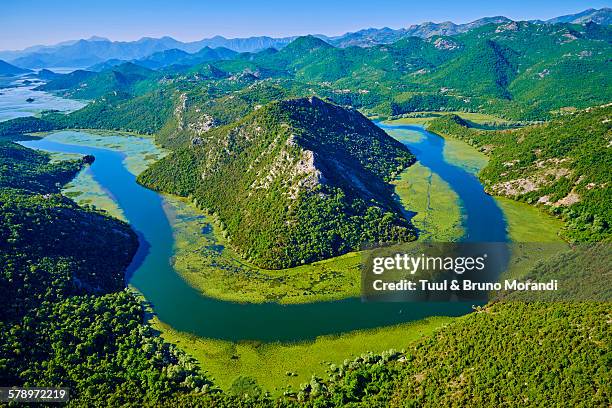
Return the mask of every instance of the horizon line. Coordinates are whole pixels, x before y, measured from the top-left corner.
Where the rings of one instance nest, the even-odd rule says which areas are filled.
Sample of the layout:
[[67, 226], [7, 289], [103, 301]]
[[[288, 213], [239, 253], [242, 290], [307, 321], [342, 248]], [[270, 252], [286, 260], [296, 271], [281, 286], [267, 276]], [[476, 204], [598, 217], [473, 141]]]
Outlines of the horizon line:
[[465, 25], [482, 19], [502, 17], [517, 22], [527, 22], [540, 21], [545, 22], [555, 18], [590, 11], [610, 10], [610, 7], [605, 7], [599, 8], [589, 7], [575, 12], [558, 16], [543, 20], [541, 19], [514, 19], [501, 14], [485, 16], [464, 22], [455, 22], [451, 20], [437, 21], [430, 20], [395, 28], [386, 25], [382, 27], [374, 27], [370, 26], [353, 31], [347, 31], [337, 34], [327, 34], [310, 32], [297, 35], [287, 35], [277, 36], [266, 34], [254, 34], [247, 36], [229, 36], [218, 34], [193, 40], [182, 40], [170, 35], [163, 35], [158, 37], [145, 35], [135, 39], [112, 39], [107, 36], [103, 36], [95, 34], [88, 36], [87, 38], [67, 39], [52, 43], [35, 43], [20, 49], [0, 49], [0, 52], [21, 52], [33, 47], [50, 47], [57, 46], [63, 43], [75, 43], [81, 41], [89, 41], [94, 40], [115, 43], [127, 43], [136, 42], [147, 39], [158, 40], [166, 38], [185, 44], [214, 39], [218, 37], [228, 40], [255, 38], [260, 38], [265, 37], [275, 39], [292, 39], [307, 36], [320, 36], [328, 38], [340, 37], [349, 34], [371, 29], [378, 30], [386, 29], [397, 30], [407, 29], [411, 27], [430, 23], [437, 24], [451, 23], [457, 25]]

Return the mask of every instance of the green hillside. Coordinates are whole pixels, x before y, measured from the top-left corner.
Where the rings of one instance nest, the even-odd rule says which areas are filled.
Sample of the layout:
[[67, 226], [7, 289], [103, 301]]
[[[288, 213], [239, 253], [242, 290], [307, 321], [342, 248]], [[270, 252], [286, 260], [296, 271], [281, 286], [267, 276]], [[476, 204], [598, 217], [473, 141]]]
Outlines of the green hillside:
[[51, 81], [42, 85], [36, 88], [39, 90], [48, 91], [52, 92], [66, 90], [72, 88], [78, 87], [78, 85], [91, 78], [95, 77], [96, 73], [90, 71], [82, 70], [77, 70], [67, 74], [59, 75]]
[[83, 161], [51, 162], [48, 156], [5, 141], [0, 146], [0, 276], [0, 386], [69, 386], [72, 406], [93, 406], [153, 403], [176, 392], [187, 392], [210, 384], [197, 370], [192, 361], [173, 346], [163, 342], [143, 323], [144, 313], [140, 300], [125, 289], [124, 272], [137, 248], [137, 238], [128, 225], [93, 209], [84, 209], [59, 193], [59, 187], [71, 179], [83, 165]]
[[154, 75], [154, 71], [148, 69], [132, 63], [125, 63], [98, 73], [87, 71], [76, 71], [69, 74], [63, 75], [51, 81], [36, 88], [36, 89], [46, 91], [54, 91], [63, 96], [76, 99], [94, 99], [112, 92], [132, 92], [134, 84], [144, 80]]
[[273, 268], [288, 267], [345, 253], [368, 243], [414, 240], [412, 229], [393, 200], [390, 179], [415, 160], [409, 151], [360, 114], [322, 101], [315, 98], [270, 103], [239, 121], [192, 138], [188, 147], [181, 148], [146, 171], [138, 179], [149, 188], [192, 197], [197, 204], [217, 216], [233, 244], [244, 257], [261, 266]]
[[[423, 111], [465, 111], [489, 113], [515, 120], [548, 120], [561, 109], [579, 109], [608, 102], [611, 97], [608, 84], [612, 71], [609, 61], [612, 55], [609, 26], [560, 24], [547, 25], [524, 22], [507, 22], [500, 24], [489, 24], [452, 37], [436, 36], [428, 38], [407, 37], [394, 43], [362, 48], [358, 47], [336, 48], [313, 36], [300, 37], [278, 52], [269, 50], [240, 54], [229, 60], [214, 60], [189, 66], [175, 66], [153, 71], [131, 64], [123, 64], [99, 73], [87, 73], [80, 71], [57, 78], [41, 88], [91, 100], [115, 92], [138, 97], [150, 92], [164, 90], [175, 107], [180, 107], [182, 94], [194, 97], [195, 103], [213, 106], [221, 100], [231, 105], [234, 92], [238, 91], [249, 100], [248, 106], [240, 107], [240, 117], [258, 105], [263, 105], [271, 101], [258, 91], [260, 84], [269, 81], [290, 81], [297, 86], [287, 97], [305, 97], [315, 94], [341, 105], [361, 109], [369, 114], [386, 116]], [[223, 112], [211, 112], [213, 122], [227, 124], [236, 119], [229, 120]]]
[[514, 199], [542, 206], [552, 213], [561, 216], [567, 223], [567, 238], [579, 241], [590, 241], [609, 240], [612, 233], [612, 210], [609, 204], [612, 199], [612, 155], [610, 151], [612, 106], [608, 105], [565, 115], [549, 123], [508, 131], [485, 131], [469, 128], [466, 122], [453, 115], [440, 118], [430, 122], [428, 129], [442, 135], [460, 138], [490, 154], [489, 163], [479, 176], [486, 190], [492, 194], [507, 196]]
[[609, 361], [610, 336], [606, 321], [610, 310], [608, 304], [588, 303], [579, 305], [506, 303], [489, 306], [471, 315], [461, 318], [429, 339], [408, 348], [406, 354], [366, 355], [337, 367], [331, 367], [331, 382], [313, 379], [297, 396], [309, 396], [309, 406], [341, 406], [352, 402], [362, 406], [413, 406], [436, 407], [465, 406], [485, 407], [490, 406], [606, 406], [612, 396], [608, 374], [605, 368]]
[[507, 88], [516, 75], [518, 54], [511, 49], [501, 46], [493, 41], [487, 40], [469, 49], [457, 58], [444, 65], [426, 80], [431, 83], [437, 83], [455, 89], [466, 89], [469, 96], [490, 96], [507, 99], [512, 98]]

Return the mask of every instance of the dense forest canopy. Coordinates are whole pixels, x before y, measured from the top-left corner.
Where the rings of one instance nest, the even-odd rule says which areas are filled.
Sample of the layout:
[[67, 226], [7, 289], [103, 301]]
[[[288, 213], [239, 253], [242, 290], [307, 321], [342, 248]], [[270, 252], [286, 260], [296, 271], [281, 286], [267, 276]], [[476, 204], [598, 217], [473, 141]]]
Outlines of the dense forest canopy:
[[94, 209], [82, 208], [60, 193], [60, 187], [71, 179], [83, 165], [83, 161], [50, 162], [49, 156], [10, 142], [0, 142], [0, 265], [0, 382], [1, 386], [70, 386], [74, 405], [110, 405], [152, 403], [177, 392], [207, 388], [212, 384], [200, 374], [192, 360], [174, 347], [160, 340], [143, 321], [144, 313], [141, 301], [125, 288], [124, 272], [136, 250], [138, 242], [135, 234], [128, 225]]

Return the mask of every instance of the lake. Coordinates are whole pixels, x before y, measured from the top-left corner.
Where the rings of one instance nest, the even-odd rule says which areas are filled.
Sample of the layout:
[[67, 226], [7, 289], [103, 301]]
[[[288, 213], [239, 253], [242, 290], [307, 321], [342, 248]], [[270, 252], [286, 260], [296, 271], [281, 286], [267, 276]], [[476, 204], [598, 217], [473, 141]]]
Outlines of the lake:
[[[23, 117], [32, 116], [44, 110], [57, 110], [63, 112], [70, 112], [82, 108], [86, 104], [81, 101], [59, 97], [46, 92], [33, 90], [33, 89], [44, 82], [38, 81], [30, 85], [19, 85], [15, 82], [21, 83], [25, 78], [21, 77], [11, 78], [12, 85], [18, 85], [5, 88], [0, 88], [0, 121], [3, 121], [19, 117]], [[27, 102], [28, 97], [34, 100], [31, 102]]]

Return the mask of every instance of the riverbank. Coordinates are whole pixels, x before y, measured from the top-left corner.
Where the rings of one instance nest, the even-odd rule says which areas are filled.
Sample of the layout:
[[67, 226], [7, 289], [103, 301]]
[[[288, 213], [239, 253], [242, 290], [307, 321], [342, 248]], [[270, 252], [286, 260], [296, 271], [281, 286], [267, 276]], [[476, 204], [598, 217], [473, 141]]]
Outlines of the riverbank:
[[177, 273], [193, 287], [205, 295], [225, 301], [254, 303], [273, 302], [283, 304], [298, 304], [337, 300], [360, 296], [361, 275], [360, 266], [364, 255], [359, 252], [353, 252], [337, 257], [288, 269], [270, 270], [259, 268], [242, 259], [228, 244], [217, 225], [186, 199], [170, 196], [164, 196], [164, 208], [172, 226], [174, 238], [174, 253], [172, 264]]
[[[560, 233], [565, 225], [561, 220], [545, 212], [541, 209], [528, 204], [516, 201], [505, 197], [492, 196], [503, 212], [507, 225], [507, 232], [509, 240], [513, 242], [520, 242], [563, 243]], [[489, 160], [488, 156], [463, 141], [450, 137], [438, 136], [444, 139], [445, 143], [444, 156], [447, 161], [454, 163], [475, 176], [487, 165]], [[406, 132], [402, 133], [401, 126], [408, 122], [402, 119], [383, 122], [384, 124], [399, 129], [391, 133], [396, 139], [404, 142], [415, 137]], [[452, 210], [447, 209], [446, 211], [440, 210], [440, 215], [436, 220], [441, 220], [441, 225], [445, 225], [443, 218], [457, 219], [450, 216]], [[407, 180], [409, 188], [418, 191], [419, 180]], [[437, 189], [446, 192], [447, 200], [454, 199], [448, 188], [442, 186]], [[461, 112], [462, 117], [469, 118], [465, 113]], [[410, 200], [408, 194], [404, 193], [406, 200]], [[426, 124], [423, 120], [419, 125]], [[473, 116], [472, 121], [478, 121]], [[483, 115], [484, 119], [489, 115]]]
[[[313, 339], [295, 342], [261, 341], [227, 341], [190, 333], [177, 327], [194, 327], [169, 319], [166, 311], [160, 316], [155, 316], [151, 322], [164, 339], [173, 343], [200, 361], [201, 367], [215, 377], [217, 384], [228, 389], [238, 377], [249, 377], [274, 394], [282, 392], [287, 383], [295, 387], [310, 379], [311, 374], [324, 375], [329, 363], [340, 363], [347, 358], [352, 358], [366, 351], [380, 352], [392, 348], [399, 349], [407, 347], [410, 343], [431, 334], [436, 329], [452, 321], [452, 317], [405, 316], [411, 323], [393, 324], [393, 319], [379, 323], [377, 328], [353, 330], [341, 320], [331, 322], [340, 334], [317, 336]], [[185, 277], [185, 269], [190, 267], [192, 272], [216, 299], [263, 302], [275, 302], [282, 300], [317, 302], [312, 312], [283, 312], [270, 305], [255, 314], [272, 312], [293, 315], [295, 321], [310, 326], [303, 318], [314, 315], [329, 318], [319, 299], [339, 299], [343, 296], [353, 297], [359, 293], [360, 280], [359, 265], [362, 258], [357, 253], [285, 271], [267, 271], [254, 275], [225, 267], [231, 265], [244, 265], [225, 245], [209, 219], [185, 200], [172, 197], [163, 197], [162, 202], [174, 241], [172, 251], [164, 252], [170, 254], [174, 271]], [[141, 171], [159, 154], [151, 139], [107, 134], [91, 134], [65, 131], [47, 136], [47, 141], [78, 143], [97, 146], [121, 152], [123, 165], [134, 175]], [[221, 305], [211, 299], [200, 316], [197, 306], [192, 309], [193, 317], [181, 313], [192, 325], [194, 319], [203, 323], [221, 317], [214, 311]], [[444, 154], [464, 158], [456, 164], [465, 169], [478, 168], [478, 156], [471, 157], [460, 143]], [[71, 188], [80, 188], [91, 194], [95, 185], [115, 203], [112, 191], [102, 188], [93, 173], [89, 184], [82, 184], [77, 179]], [[514, 238], [520, 239], [525, 232], [511, 225], [521, 222], [522, 210], [506, 218]], [[441, 225], [452, 209], [446, 200], [447, 207], [429, 214], [429, 222]], [[205, 280], [198, 260], [215, 258], [216, 262], [209, 265], [210, 274]], [[399, 179], [398, 196], [403, 183], [420, 183], [421, 179], [404, 176]], [[453, 191], [444, 181], [438, 180], [436, 189], [448, 194]], [[236, 324], [255, 323], [253, 331], [267, 330], [249, 318]], [[108, 209], [108, 204], [98, 198], [97, 206]], [[159, 284], [172, 294], [171, 285], [165, 285], [162, 280]], [[232, 308], [228, 313], [240, 315], [240, 308]], [[155, 280], [154, 276], [143, 277], [141, 282]], [[530, 225], [534, 225], [538, 218], [534, 212]], [[240, 328], [227, 321], [227, 329]], [[164, 263], [162, 255], [154, 264], [160, 265]], [[361, 321], [369, 318], [361, 313], [357, 312]], [[415, 189], [415, 185], [406, 185], [405, 190]], [[390, 313], [381, 311], [374, 314], [381, 316]], [[455, 221], [460, 213], [455, 206]], [[435, 314], [447, 313], [440, 308]], [[348, 304], [340, 308], [353, 308]], [[84, 200], [85, 195], [75, 197]], [[444, 201], [441, 195], [435, 199]], [[230, 275], [233, 279], [221, 279]], [[154, 301], [154, 306], [163, 306]]]
[[421, 111], [419, 112], [413, 112], [386, 120], [385, 123], [399, 125], [424, 125], [433, 120], [441, 116], [448, 114], [456, 114], [473, 125], [483, 128], [504, 127], [512, 126], [518, 123], [491, 114], [457, 111]]
[[330, 364], [340, 365], [346, 359], [350, 360], [368, 351], [378, 353], [391, 349], [401, 350], [409, 348], [412, 343], [431, 335], [437, 330], [451, 323], [455, 318], [436, 316], [409, 323], [379, 328], [318, 337], [313, 341], [289, 343], [233, 342], [204, 338], [178, 331], [154, 318], [150, 322], [155, 329], [159, 330], [163, 339], [178, 346], [198, 361], [202, 369], [207, 371], [214, 379], [215, 384], [226, 390], [239, 378], [247, 377], [255, 380], [257, 384], [274, 395], [280, 395], [289, 385], [295, 391], [301, 383], [310, 381], [312, 374], [325, 378]]
[[[206, 296], [225, 301], [254, 303], [273, 302], [283, 304], [302, 304], [358, 297], [360, 293], [360, 265], [363, 254], [357, 252], [299, 267], [281, 270], [264, 270], [249, 264], [232, 251], [213, 222], [187, 200], [176, 197], [164, 196], [162, 203], [173, 233], [172, 265], [175, 271], [193, 287]], [[437, 241], [456, 241], [463, 235], [461, 202], [455, 191], [442, 178], [418, 162], [402, 173], [394, 183], [398, 198], [407, 210], [416, 213], [412, 220], [421, 232], [421, 238]], [[95, 132], [60, 131], [48, 136], [46, 140], [96, 146], [122, 152], [125, 165], [132, 174], [136, 175], [167, 152], [156, 147], [152, 138], [119, 135], [108, 132]], [[555, 219], [529, 206], [509, 200], [496, 199], [504, 213], [510, 238], [514, 241], [554, 240], [561, 224]], [[125, 216], [113, 198], [93, 177], [89, 170], [84, 170], [63, 191], [82, 205], [94, 205], [125, 221]], [[460, 141], [450, 141], [444, 147], [444, 159], [475, 175], [486, 163], [486, 156]], [[419, 142], [423, 136], [417, 132], [398, 129], [389, 132], [397, 139], [406, 143]]]

